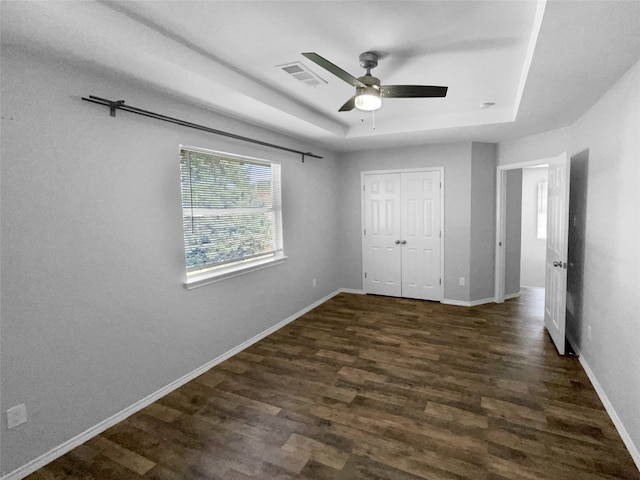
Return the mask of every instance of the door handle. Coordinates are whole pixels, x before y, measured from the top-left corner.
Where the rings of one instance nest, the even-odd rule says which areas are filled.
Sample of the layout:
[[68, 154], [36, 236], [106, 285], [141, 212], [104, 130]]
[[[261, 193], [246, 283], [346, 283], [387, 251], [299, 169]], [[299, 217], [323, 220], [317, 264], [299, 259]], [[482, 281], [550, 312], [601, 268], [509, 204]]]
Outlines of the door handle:
[[405, 244], [408, 242], [406, 240], [402, 240], [400, 243], [404, 245]]
[[401, 241], [400, 240], [396, 240], [395, 243], [397, 245], [401, 243]]
[[559, 266], [561, 267], [562, 266], [562, 262], [554, 261], [553, 264], [554, 267], [559, 267]]

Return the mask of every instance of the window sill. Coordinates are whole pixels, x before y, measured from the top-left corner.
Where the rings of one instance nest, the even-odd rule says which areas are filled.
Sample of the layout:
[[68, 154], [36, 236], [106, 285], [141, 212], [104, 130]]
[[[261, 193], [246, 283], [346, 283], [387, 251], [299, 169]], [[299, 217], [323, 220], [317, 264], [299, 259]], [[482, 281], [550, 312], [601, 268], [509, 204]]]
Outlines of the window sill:
[[248, 273], [266, 268], [284, 263], [287, 258], [286, 256], [280, 256], [251, 263], [250, 265], [238, 265], [224, 269], [217, 270], [213, 272], [209, 272], [199, 275], [195, 275], [186, 279], [183, 283], [184, 287], [189, 290], [239, 276]]

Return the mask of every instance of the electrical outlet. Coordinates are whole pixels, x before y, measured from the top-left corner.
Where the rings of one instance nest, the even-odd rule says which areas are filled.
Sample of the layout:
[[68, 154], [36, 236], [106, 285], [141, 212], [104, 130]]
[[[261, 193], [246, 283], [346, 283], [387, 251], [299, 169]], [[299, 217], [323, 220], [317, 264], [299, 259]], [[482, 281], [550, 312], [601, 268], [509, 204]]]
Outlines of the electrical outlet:
[[26, 408], [25, 404], [20, 404], [10, 408], [6, 411], [7, 419], [7, 428], [11, 429], [16, 427], [27, 422], [27, 415]]
[[317, 287], [317, 280], [314, 278], [312, 281], [312, 287], [315, 287], [313, 288]]
[[465, 277], [460, 277], [459, 280], [459, 284], [460, 286], [464, 286], [465, 284]]

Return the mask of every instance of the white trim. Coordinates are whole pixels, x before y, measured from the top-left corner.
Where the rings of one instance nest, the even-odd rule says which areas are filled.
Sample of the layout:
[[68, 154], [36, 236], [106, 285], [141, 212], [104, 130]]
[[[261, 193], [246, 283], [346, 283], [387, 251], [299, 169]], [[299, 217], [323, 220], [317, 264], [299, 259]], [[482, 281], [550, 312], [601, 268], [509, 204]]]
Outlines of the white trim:
[[191, 278], [187, 278], [182, 284], [187, 290], [191, 290], [200, 287], [232, 278], [252, 272], [281, 264], [289, 257], [280, 255], [265, 260], [261, 260], [238, 264], [226, 269], [216, 270], [207, 272], [201, 275], [195, 275]]
[[440, 298], [444, 299], [445, 279], [445, 250], [446, 246], [445, 237], [446, 233], [445, 212], [445, 166], [439, 167], [440, 173], [441, 186], [440, 191], [440, 216], [441, 220], [440, 225], [441, 229], [440, 244], [440, 283], [441, 281]]
[[520, 292], [516, 292], [516, 293], [505, 294], [504, 296], [505, 300], [516, 298], [520, 297]]
[[496, 219], [495, 262], [494, 295], [497, 303], [501, 303], [505, 300], [504, 296], [505, 284], [504, 276], [505, 254], [504, 241], [506, 229], [505, 223], [506, 213], [504, 206], [506, 203], [506, 190], [504, 186], [506, 183], [506, 171], [498, 167], [496, 172], [497, 176], [496, 185]]
[[640, 452], [638, 448], [634, 443], [619, 417], [613, 406], [606, 395], [605, 391], [599, 383], [595, 375], [582, 355], [579, 355], [578, 359], [588, 377], [597, 393], [606, 410], [629, 452], [637, 467], [640, 471]]
[[364, 175], [387, 174], [396, 173], [415, 173], [429, 171], [443, 171], [445, 167], [439, 166], [441, 167], [425, 167], [421, 168], [399, 169], [389, 169], [381, 170], [361, 171], [361, 177]]
[[59, 445], [42, 455], [30, 461], [24, 465], [1, 477], [0, 480], [19, 480], [33, 473], [66, 453], [146, 407], [161, 398], [187, 383], [208, 370], [240, 352], [283, 327], [342, 292], [351, 293], [361, 293], [356, 290], [339, 289], [322, 298], [246, 341], [165, 386], [76, 436]]
[[477, 300], [471, 301], [467, 301], [448, 299], [443, 299], [440, 303], [444, 304], [456, 306], [472, 307], [490, 303], [495, 303], [495, 298], [488, 298]]
[[496, 173], [496, 229], [494, 294], [496, 303], [502, 303], [505, 299], [505, 294], [504, 290], [505, 286], [505, 250], [506, 224], [506, 171], [511, 170], [532, 167], [548, 164], [554, 157], [497, 166]]
[[268, 160], [263, 158], [247, 156], [248, 155], [237, 154], [215, 150], [192, 146], [184, 144], [179, 144], [179, 150], [188, 150], [204, 154], [221, 158], [225, 158], [230, 157], [235, 160], [244, 161], [249, 161], [249, 163], [256, 163], [264, 165], [273, 165], [271, 164], [281, 165], [281, 162]]
[[365, 172], [361, 171], [360, 173], [361, 181], [360, 186], [361, 208], [360, 214], [361, 219], [360, 234], [361, 244], [360, 248], [361, 258], [361, 271], [362, 291], [366, 294], [365, 262], [365, 227], [366, 223], [365, 212]]
[[353, 294], [366, 295], [366, 293], [364, 290], [358, 289], [351, 289], [341, 288], [343, 289], [339, 289], [336, 293], [348, 293]]
[[519, 162], [508, 164], [500, 165], [496, 168], [504, 170], [511, 170], [515, 169], [535, 167], [548, 166], [551, 161], [555, 159], [559, 155], [566, 152], [566, 150], [562, 150], [558, 155], [541, 159]]

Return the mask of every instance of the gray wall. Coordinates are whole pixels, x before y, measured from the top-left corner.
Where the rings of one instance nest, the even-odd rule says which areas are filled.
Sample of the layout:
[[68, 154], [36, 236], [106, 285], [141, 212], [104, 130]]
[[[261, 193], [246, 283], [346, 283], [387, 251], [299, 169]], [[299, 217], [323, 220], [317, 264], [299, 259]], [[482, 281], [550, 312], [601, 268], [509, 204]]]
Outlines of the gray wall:
[[[640, 63], [636, 63], [606, 94], [569, 128], [499, 144], [499, 164], [504, 164], [548, 158], [567, 150], [570, 156], [589, 150], [589, 173], [587, 183], [583, 307], [580, 331], [571, 333], [581, 339], [579, 353], [594, 375], [628, 434], [626, 440], [635, 454], [635, 461], [640, 464], [640, 416], [637, 409], [640, 404], [640, 324], [638, 317], [640, 302], [638, 283], [640, 272], [640, 151]], [[592, 339], [588, 341], [586, 332], [590, 326], [592, 330]]]
[[[224, 353], [344, 285], [339, 278], [335, 256], [340, 238], [335, 227], [339, 196], [334, 155], [322, 149], [189, 106], [130, 85], [126, 82], [2, 47], [2, 51], [1, 290], [1, 410], [23, 402], [27, 405], [29, 422], [8, 432], [2, 420], [2, 473], [10, 472]], [[282, 161], [285, 252], [290, 258], [283, 264], [187, 292], [183, 287], [184, 261], [177, 147], [180, 143]], [[108, 109], [81, 101], [79, 97], [91, 94], [114, 99], [124, 98], [128, 103], [232, 132], [326, 155], [322, 160], [308, 159], [303, 165], [298, 156], [120, 112], [116, 118], [109, 117]]]
[[[457, 143], [352, 152], [340, 154], [338, 164], [342, 199], [341, 226], [340, 230], [344, 242], [342, 248], [342, 276], [346, 288], [362, 289], [361, 212], [361, 173], [365, 171], [437, 167], [444, 167], [445, 191], [444, 218], [444, 299], [465, 302], [493, 297], [495, 214], [496, 149], [494, 144], [474, 143]], [[464, 277], [466, 285], [460, 285], [459, 278]]]
[[494, 299], [495, 249], [496, 191], [496, 144], [490, 144], [473, 142], [472, 147], [471, 176], [470, 233], [470, 276], [469, 281], [471, 301]]
[[[361, 200], [361, 171], [436, 167], [444, 167], [445, 188], [444, 239], [445, 266], [444, 279], [444, 298], [466, 301], [470, 298], [468, 277], [470, 270], [470, 241], [471, 143], [466, 143], [437, 145], [353, 152], [340, 154], [338, 164], [342, 199], [340, 235], [342, 243], [340, 247], [342, 276], [345, 288], [362, 289]], [[463, 287], [458, 284], [459, 276], [467, 279]]]
[[520, 285], [534, 287], [545, 287], [545, 273], [546, 239], [537, 238], [538, 206], [538, 183], [548, 180], [548, 168], [523, 168], [522, 173], [522, 200], [521, 242], [522, 246], [520, 266]]
[[521, 236], [522, 194], [522, 169], [515, 169], [506, 171], [505, 214], [505, 295], [511, 295], [520, 293]]
[[500, 142], [497, 147], [497, 165], [507, 165], [549, 158], [556, 156], [562, 152], [567, 151], [569, 147], [569, 140], [570, 130], [568, 126], [567, 128], [549, 131], [543, 133], [509, 141]]
[[[638, 285], [640, 271], [640, 63], [636, 63], [605, 95], [574, 124], [571, 130], [570, 156], [589, 149], [589, 170], [587, 189], [584, 272], [583, 311], [580, 352], [592, 370], [635, 444], [636, 449], [640, 448], [640, 293]], [[592, 328], [592, 340], [588, 340], [586, 333], [588, 327]]]
[[[361, 288], [360, 172], [365, 170], [445, 166], [445, 298], [471, 301], [470, 284], [458, 286], [458, 277], [470, 277], [472, 268], [471, 221], [473, 144], [463, 143], [339, 154], [339, 163], [330, 152], [174, 101], [117, 79], [44, 60], [3, 47], [2, 51], [1, 280], [1, 412], [22, 401], [27, 404], [30, 422], [9, 432], [2, 421], [2, 473], [9, 472], [200, 366], [338, 288]], [[498, 165], [542, 159], [568, 150], [571, 155], [589, 148], [589, 162], [581, 355], [596, 377], [636, 447], [640, 444], [640, 381], [638, 294], [640, 227], [640, 67], [638, 63], [571, 127], [498, 145]], [[279, 160], [283, 163], [285, 247], [289, 259], [282, 265], [188, 292], [182, 288], [183, 256], [177, 150], [179, 142]], [[122, 113], [112, 120], [104, 108], [81, 102], [79, 96], [90, 94], [126, 99], [130, 103], [230, 131], [327, 155], [324, 160], [308, 160], [304, 165], [295, 157]], [[318, 289], [311, 288], [311, 278], [318, 278]], [[591, 326], [592, 340], [584, 333]]]

